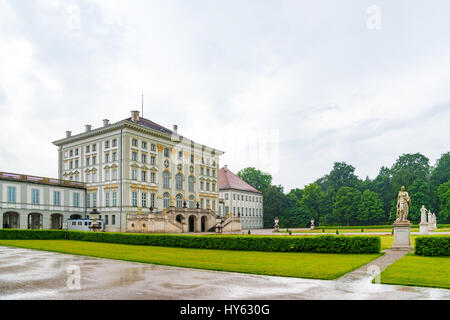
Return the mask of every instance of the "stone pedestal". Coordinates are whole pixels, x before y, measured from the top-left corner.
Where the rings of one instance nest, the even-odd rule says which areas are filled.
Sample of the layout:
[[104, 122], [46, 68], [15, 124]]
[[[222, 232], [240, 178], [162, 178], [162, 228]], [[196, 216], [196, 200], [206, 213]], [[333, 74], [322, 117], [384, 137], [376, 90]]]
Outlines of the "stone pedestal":
[[313, 226], [312, 224], [310, 227], [310, 230], [314, 230], [315, 228], [314, 224]]
[[426, 222], [422, 222], [419, 224], [420, 230], [420, 235], [427, 235], [428, 233], [428, 223]]
[[407, 250], [409, 251], [413, 249], [412, 245], [411, 244], [410, 235], [411, 223], [409, 222], [396, 222], [393, 224], [394, 232], [394, 241], [393, 245], [391, 249], [394, 250]]
[[428, 225], [428, 232], [433, 232], [434, 230], [434, 226], [432, 222], [429, 222]]

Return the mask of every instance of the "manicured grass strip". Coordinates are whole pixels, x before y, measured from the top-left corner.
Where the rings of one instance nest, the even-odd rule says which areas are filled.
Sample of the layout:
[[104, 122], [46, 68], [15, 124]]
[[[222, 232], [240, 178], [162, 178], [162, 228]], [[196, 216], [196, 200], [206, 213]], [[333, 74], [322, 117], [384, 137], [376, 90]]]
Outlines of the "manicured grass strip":
[[0, 240], [0, 245], [10, 246], [34, 249], [113, 259], [165, 265], [204, 269], [268, 275], [332, 280], [368, 263], [381, 255], [379, 254], [340, 254], [302, 253], [288, 252], [284, 253], [276, 252], [257, 252], [177, 248], [115, 244], [65, 240]]
[[397, 261], [381, 273], [381, 283], [414, 286], [438, 287], [450, 289], [450, 257], [428, 257], [418, 256], [410, 253]]

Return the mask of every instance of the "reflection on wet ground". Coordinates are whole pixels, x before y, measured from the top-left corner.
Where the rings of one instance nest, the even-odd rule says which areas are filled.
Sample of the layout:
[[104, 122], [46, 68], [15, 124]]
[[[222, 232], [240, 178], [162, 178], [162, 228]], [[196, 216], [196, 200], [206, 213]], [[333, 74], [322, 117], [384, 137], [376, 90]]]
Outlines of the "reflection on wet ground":
[[[358, 278], [356, 273], [336, 281], [317, 280], [264, 276], [173, 267], [104, 259], [17, 248], [0, 247], [0, 299], [207, 299], [450, 299], [450, 290], [371, 284], [372, 277], [365, 276]], [[72, 286], [77, 275], [73, 270], [79, 270], [79, 289]]]

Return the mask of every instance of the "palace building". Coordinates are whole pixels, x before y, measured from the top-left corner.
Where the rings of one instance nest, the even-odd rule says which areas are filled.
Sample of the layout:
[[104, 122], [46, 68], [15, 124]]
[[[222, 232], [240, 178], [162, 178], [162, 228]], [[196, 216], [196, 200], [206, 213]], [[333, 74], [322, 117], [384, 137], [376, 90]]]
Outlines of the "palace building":
[[228, 169], [226, 165], [219, 171], [220, 215], [224, 216], [241, 217], [242, 228], [249, 229], [263, 228], [263, 196], [262, 192], [256, 189], [240, 178]]
[[85, 183], [86, 187], [86, 209], [88, 213], [95, 207], [102, 213], [105, 231], [122, 232], [191, 232], [214, 231], [216, 226], [225, 231], [240, 231], [239, 218], [215, 220], [219, 205], [219, 158], [224, 152], [192, 141], [179, 134], [175, 124], [171, 130], [140, 116], [138, 111], [132, 111], [129, 118], [110, 124], [108, 120], [103, 120], [103, 127], [93, 129], [91, 125], [86, 125], [84, 132], [74, 135], [68, 130], [65, 138], [53, 142], [58, 148], [58, 169], [59, 179]]

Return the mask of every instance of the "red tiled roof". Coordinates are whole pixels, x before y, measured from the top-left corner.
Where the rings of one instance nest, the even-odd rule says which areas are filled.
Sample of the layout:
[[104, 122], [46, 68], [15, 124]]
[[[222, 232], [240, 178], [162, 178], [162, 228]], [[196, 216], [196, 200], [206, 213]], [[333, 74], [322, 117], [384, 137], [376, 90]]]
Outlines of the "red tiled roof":
[[232, 189], [245, 191], [258, 193], [262, 193], [262, 192], [256, 189], [240, 178], [229, 170], [230, 169], [221, 168], [219, 171], [219, 189], [222, 190]]

